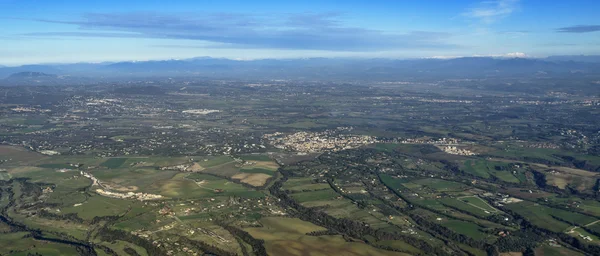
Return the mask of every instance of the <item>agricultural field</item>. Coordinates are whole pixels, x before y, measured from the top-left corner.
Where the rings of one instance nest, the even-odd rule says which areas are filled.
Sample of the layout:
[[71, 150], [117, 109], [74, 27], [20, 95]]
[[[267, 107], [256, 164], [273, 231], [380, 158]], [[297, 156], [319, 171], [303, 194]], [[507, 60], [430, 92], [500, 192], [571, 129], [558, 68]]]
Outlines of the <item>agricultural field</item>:
[[227, 196], [248, 197], [250, 198], [263, 196], [263, 194], [255, 190], [250, 189], [238, 184], [225, 179], [214, 176], [209, 175], [200, 173], [194, 173], [184, 177], [188, 180], [193, 180], [196, 184], [200, 188], [204, 189], [207, 194], [202, 196]]
[[484, 208], [468, 202], [465, 202], [464, 199], [445, 198], [439, 200], [441, 203], [447, 206], [458, 209], [461, 211], [467, 212], [478, 217], [480, 217], [484, 218], [493, 214], [497, 212], [498, 211], [494, 210], [490, 211], [489, 208], [492, 208], [488, 206]]
[[253, 156], [254, 159], [259, 158], [264, 161], [250, 160], [246, 161], [246, 160], [237, 161], [231, 157], [223, 156], [213, 158], [206, 161], [200, 161], [199, 164], [203, 167], [202, 172], [233, 179], [245, 184], [256, 187], [264, 186], [276, 173], [279, 165], [272, 160], [268, 160], [263, 157]]
[[[507, 208], [521, 215], [534, 224], [556, 232], [564, 232], [571, 226], [569, 223], [579, 226], [586, 225], [595, 221], [595, 218], [580, 214], [554, 208], [547, 207], [529, 202], [522, 202], [518, 203], [514, 203], [506, 205]], [[558, 220], [557, 218], [564, 220], [562, 221]]]
[[535, 255], [548, 256], [583, 256], [584, 254], [580, 252], [568, 249], [563, 246], [559, 245], [551, 245], [545, 244], [535, 249]]
[[301, 203], [312, 201], [327, 201], [332, 200], [339, 196], [341, 196], [331, 189], [324, 189], [326, 190], [321, 190], [305, 192], [301, 192], [292, 194], [292, 197], [296, 200]]
[[99, 165], [110, 169], [114, 169], [118, 168], [124, 164], [127, 160], [127, 158], [111, 158]]
[[259, 221], [263, 227], [259, 228], [246, 228], [245, 230], [256, 238], [265, 240], [265, 246], [269, 255], [347, 255], [409, 255], [377, 249], [358, 242], [348, 242], [339, 236], [332, 236], [328, 235], [322, 236], [309, 236], [305, 234], [314, 231], [324, 230], [323, 228], [298, 219], [288, 218], [264, 218]]
[[437, 179], [433, 179], [427, 178], [428, 179], [416, 180], [412, 181], [412, 183], [420, 185], [425, 186], [436, 191], [442, 192], [457, 191], [463, 191], [466, 186], [462, 184], [455, 182]]
[[476, 196], [465, 196], [467, 197], [462, 197], [458, 199], [480, 209], [493, 213], [497, 213], [498, 211], [497, 209], [493, 207], [487, 202], [480, 198]]
[[253, 154], [249, 155], [241, 155], [240, 158], [245, 161], [262, 161], [267, 162], [272, 161], [272, 159], [269, 155], [257, 154]]
[[[327, 68], [315, 73], [330, 80], [297, 80], [298, 74], [286, 76], [277, 67], [270, 72], [279, 78], [244, 80], [195, 78], [195, 74], [158, 79], [73, 85], [0, 86], [0, 217], [0, 255], [92, 255], [235, 255], [254, 256], [277, 255], [478, 255], [580, 255], [600, 255], [599, 155], [600, 127], [596, 79], [592, 73], [578, 73], [556, 80], [553, 73], [501, 78], [499, 72], [487, 73], [484, 78], [461, 79], [458, 72], [451, 78], [398, 74], [398, 79], [339, 79]], [[376, 68], [374, 75], [398, 73]]]
[[555, 186], [561, 189], [564, 189], [568, 186], [572, 188], [582, 192], [586, 192], [592, 190], [596, 183], [596, 179], [600, 178], [600, 174], [584, 170], [574, 168], [555, 166], [549, 166], [540, 164], [536, 164], [532, 167], [537, 170], [545, 173], [547, 182], [548, 185]]
[[134, 244], [120, 240], [115, 240], [117, 241], [108, 242], [104, 241], [100, 243], [112, 249], [117, 253], [120, 255], [128, 255], [133, 254], [131, 250], [132, 250], [136, 253], [141, 256], [148, 256], [148, 255], [147, 251], [143, 248]]
[[460, 234], [462, 234], [478, 240], [480, 239], [484, 239], [490, 235], [480, 231], [484, 228], [473, 223], [457, 220], [441, 220], [441, 225], [446, 227]]
[[122, 200], [110, 198], [99, 195], [92, 195], [81, 202], [73, 205], [61, 208], [61, 213], [66, 214], [73, 213], [82, 218], [87, 220], [91, 220], [96, 216], [100, 217], [109, 216], [116, 216], [124, 214], [132, 208], [136, 208], [143, 207], [142, 203], [134, 201]]
[[60, 244], [41, 241], [26, 236], [29, 232], [15, 232], [17, 233], [0, 234], [0, 250], [5, 253], [11, 253], [8, 255], [25, 255], [37, 253], [41, 255], [57, 256], [64, 255], [79, 255], [75, 248], [67, 245]]
[[525, 174], [526, 170], [519, 165], [511, 164], [506, 162], [492, 161], [484, 160], [480, 159], [478, 160], [469, 160], [465, 161], [462, 168], [467, 172], [480, 177], [485, 178], [489, 178], [493, 176], [503, 181], [513, 183], [526, 182]]
[[311, 191], [318, 190], [323, 190], [330, 189], [330, 185], [327, 183], [315, 183], [313, 179], [311, 178], [294, 178], [287, 180], [284, 184], [284, 189], [289, 190], [293, 192]]
[[11, 146], [0, 145], [0, 160], [4, 160], [7, 162], [4, 164], [13, 164], [17, 165], [25, 163], [30, 163], [42, 160], [48, 157], [41, 154], [27, 150], [21, 147]]

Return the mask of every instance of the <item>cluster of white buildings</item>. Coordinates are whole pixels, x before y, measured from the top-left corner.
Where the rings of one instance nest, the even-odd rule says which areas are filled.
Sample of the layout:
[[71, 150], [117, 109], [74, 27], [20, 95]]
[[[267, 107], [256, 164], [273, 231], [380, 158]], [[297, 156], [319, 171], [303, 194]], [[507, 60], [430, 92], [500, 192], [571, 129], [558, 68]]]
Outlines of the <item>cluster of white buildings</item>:
[[468, 156], [475, 155], [475, 153], [469, 150], [465, 149], [458, 148], [455, 146], [444, 146], [446, 147], [442, 147], [442, 150], [447, 153], [450, 154], [459, 155], [463, 155]]
[[49, 156], [56, 155], [60, 155], [60, 153], [56, 151], [50, 150], [42, 150], [38, 152], [45, 155], [51, 155]]
[[454, 138], [440, 138], [436, 140], [437, 139], [425, 138], [409, 138], [405, 139], [398, 141], [403, 144], [426, 144], [441, 145], [448, 144], [446, 145], [453, 144], [459, 144], [461, 140]]
[[189, 109], [191, 110], [186, 110], [182, 111], [182, 113], [189, 114], [206, 115], [212, 113], [222, 112], [220, 110], [202, 109]]
[[94, 191], [99, 194], [104, 196], [122, 199], [135, 199], [141, 201], [150, 200], [161, 199], [164, 197], [161, 195], [152, 194], [137, 192], [138, 193], [131, 192], [123, 193], [113, 192], [101, 189], [97, 189]]
[[372, 136], [362, 135], [339, 134], [338, 130], [327, 130], [323, 132], [299, 132], [287, 135], [280, 133], [268, 134], [263, 136], [263, 138], [268, 140], [270, 144], [277, 148], [300, 152], [310, 153], [328, 151], [337, 151], [359, 147], [363, 145], [370, 144], [378, 142], [376, 138]]
[[41, 109], [26, 107], [16, 107], [11, 109], [12, 111], [20, 113], [27, 112], [40, 112], [44, 113], [51, 112], [51, 110], [45, 109]]

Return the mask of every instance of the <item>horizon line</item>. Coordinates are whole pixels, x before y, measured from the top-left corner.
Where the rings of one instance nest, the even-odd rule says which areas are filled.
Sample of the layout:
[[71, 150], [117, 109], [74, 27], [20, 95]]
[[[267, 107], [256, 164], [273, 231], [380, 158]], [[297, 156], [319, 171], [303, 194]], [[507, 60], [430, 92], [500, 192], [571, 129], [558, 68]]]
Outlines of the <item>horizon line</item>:
[[600, 55], [588, 55], [584, 54], [576, 55], [561, 55], [537, 56], [531, 56], [519, 53], [515, 55], [509, 54], [497, 55], [499, 54], [489, 55], [443, 56], [411, 57], [412, 58], [376, 57], [321, 57], [273, 58], [233, 58], [221, 57], [201, 56], [186, 58], [151, 59], [141, 60], [89, 61], [67, 62], [43, 62], [19, 64], [0, 64], [0, 68], [19, 67], [33, 65], [42, 65], [55, 66], [81, 64], [104, 64], [108, 65], [118, 63], [124, 63], [171, 61], [189, 61], [197, 59], [205, 59], [226, 60], [244, 62], [244, 61], [277, 60], [285, 61], [286, 60], [297, 60], [320, 59], [336, 59], [359, 60], [428, 60], [447, 60], [465, 58], [483, 58], [506, 59], [543, 59], [555, 56], [568, 56], [587, 57], [600, 56]]

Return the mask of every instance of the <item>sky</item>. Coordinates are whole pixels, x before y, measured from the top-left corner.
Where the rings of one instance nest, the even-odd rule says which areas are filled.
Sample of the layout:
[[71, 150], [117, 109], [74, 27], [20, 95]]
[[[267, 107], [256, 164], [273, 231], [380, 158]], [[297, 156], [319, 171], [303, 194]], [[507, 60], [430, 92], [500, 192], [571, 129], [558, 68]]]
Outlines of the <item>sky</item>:
[[356, 58], [446, 58], [468, 56], [542, 57], [553, 55], [600, 55], [600, 1], [596, 0], [378, 0], [361, 1], [357, 0], [334, 1], [322, 0], [285, 1], [255, 0], [251, 1], [211, 0], [105, 0], [101, 1], [71, 0], [52, 1], [44, 0], [0, 0], [0, 65], [10, 66], [28, 64], [180, 59], [204, 56], [245, 60], [271, 58], [347, 57]]

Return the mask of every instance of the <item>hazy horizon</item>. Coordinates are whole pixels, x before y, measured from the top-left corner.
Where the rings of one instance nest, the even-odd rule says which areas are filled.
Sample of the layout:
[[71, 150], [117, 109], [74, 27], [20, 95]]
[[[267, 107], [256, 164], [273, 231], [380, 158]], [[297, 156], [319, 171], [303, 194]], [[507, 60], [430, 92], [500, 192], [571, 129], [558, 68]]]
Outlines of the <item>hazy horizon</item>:
[[263, 0], [250, 3], [241, 1], [198, 2], [194, 1], [172, 1], [168, 3], [157, 1], [129, 1], [125, 3], [114, 1], [91, 2], [63, 1], [59, 3], [28, 0], [24, 1], [0, 0], [0, 16], [5, 28], [0, 34], [0, 65], [11, 66], [46, 63], [109, 62], [140, 60], [188, 59], [197, 56], [246, 60], [257, 59], [279, 59], [320, 57], [381, 58], [401, 59], [485, 56], [504, 57], [544, 57], [552, 55], [600, 55], [599, 26], [595, 12], [600, 5], [597, 1], [530, 1], [510, 0], [476, 1], [471, 0], [455, 1], [402, 2], [390, 1], [348, 1], [341, 5], [326, 1], [283, 2]]

